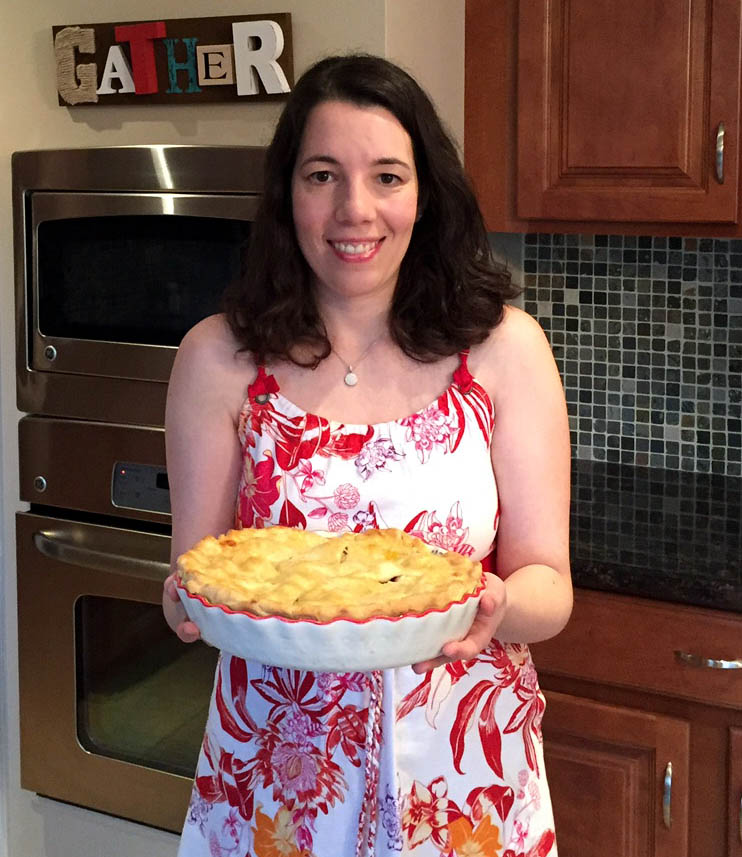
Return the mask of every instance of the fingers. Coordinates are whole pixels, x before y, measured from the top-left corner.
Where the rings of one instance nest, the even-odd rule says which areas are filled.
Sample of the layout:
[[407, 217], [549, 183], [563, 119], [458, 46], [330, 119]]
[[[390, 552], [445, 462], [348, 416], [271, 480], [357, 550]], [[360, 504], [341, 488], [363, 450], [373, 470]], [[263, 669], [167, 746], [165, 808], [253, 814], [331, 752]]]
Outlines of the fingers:
[[445, 661], [450, 662], [461, 660], [468, 660], [473, 658], [485, 648], [491, 637], [474, 636], [470, 636], [461, 641], [453, 641], [444, 645], [442, 649], [442, 655]]
[[191, 643], [201, 638], [200, 631], [197, 625], [188, 619], [186, 612], [180, 601], [175, 581], [175, 574], [171, 574], [164, 580], [163, 589], [165, 596], [163, 603], [166, 621], [182, 642]]
[[180, 601], [177, 590], [175, 580], [175, 573], [171, 573], [164, 581], [164, 589], [170, 599], [177, 602]]
[[189, 643], [194, 642], [200, 638], [200, 632], [197, 626], [192, 621], [184, 621], [178, 625], [176, 631], [177, 635], [182, 642]]
[[437, 667], [449, 662], [449, 659], [445, 657], [438, 657], [438, 658], [412, 665], [412, 670], [417, 674], [423, 674]]
[[477, 618], [481, 616], [490, 617], [494, 615], [496, 608], [496, 603], [494, 598], [489, 592], [484, 592], [480, 600], [477, 613]]
[[433, 659], [412, 665], [413, 671], [418, 674], [422, 674], [445, 664], [460, 660], [467, 660], [476, 656], [485, 646], [489, 641], [489, 637], [481, 647], [475, 640], [474, 642], [470, 636], [461, 641], [452, 641], [444, 645], [441, 650], [441, 655]]
[[494, 635], [499, 622], [494, 620], [497, 607], [496, 601], [492, 595], [485, 591], [481, 598], [474, 621], [466, 637], [462, 640], [448, 642], [442, 647], [440, 656], [427, 661], [412, 665], [413, 671], [418, 674], [422, 674], [444, 664], [462, 660], [468, 660], [474, 658], [487, 646]]

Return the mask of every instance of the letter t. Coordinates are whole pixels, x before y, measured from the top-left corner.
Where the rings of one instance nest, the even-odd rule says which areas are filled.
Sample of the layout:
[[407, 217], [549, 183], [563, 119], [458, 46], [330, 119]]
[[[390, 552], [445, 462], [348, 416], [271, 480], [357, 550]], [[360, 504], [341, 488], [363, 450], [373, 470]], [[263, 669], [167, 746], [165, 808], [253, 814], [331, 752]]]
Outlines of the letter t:
[[158, 93], [158, 89], [153, 40], [166, 37], [166, 25], [164, 21], [156, 21], [130, 25], [115, 26], [115, 37], [118, 42], [129, 42], [131, 55], [132, 72], [137, 95]]

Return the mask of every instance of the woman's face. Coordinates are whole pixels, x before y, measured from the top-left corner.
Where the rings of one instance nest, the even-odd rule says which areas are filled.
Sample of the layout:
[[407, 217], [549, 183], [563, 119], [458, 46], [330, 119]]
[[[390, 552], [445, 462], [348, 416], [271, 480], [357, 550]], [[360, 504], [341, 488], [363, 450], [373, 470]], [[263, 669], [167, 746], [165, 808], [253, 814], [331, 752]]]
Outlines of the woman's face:
[[390, 112], [378, 106], [357, 106], [348, 102], [328, 101], [318, 105], [310, 113], [304, 130], [292, 179], [293, 218], [299, 246], [316, 278], [315, 286], [322, 292], [340, 297], [380, 294], [390, 299], [396, 283], [401, 262], [409, 244], [417, 213], [418, 185], [411, 140], [404, 128]]

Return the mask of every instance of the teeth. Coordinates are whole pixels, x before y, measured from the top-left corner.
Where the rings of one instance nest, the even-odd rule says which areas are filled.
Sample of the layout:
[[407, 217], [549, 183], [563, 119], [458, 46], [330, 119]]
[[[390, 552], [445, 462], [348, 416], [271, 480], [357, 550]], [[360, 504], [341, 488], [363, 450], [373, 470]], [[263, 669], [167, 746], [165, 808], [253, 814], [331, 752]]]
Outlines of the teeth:
[[371, 252], [375, 248], [377, 241], [360, 244], [354, 243], [332, 242], [334, 248], [342, 253], [350, 255], [360, 255]]

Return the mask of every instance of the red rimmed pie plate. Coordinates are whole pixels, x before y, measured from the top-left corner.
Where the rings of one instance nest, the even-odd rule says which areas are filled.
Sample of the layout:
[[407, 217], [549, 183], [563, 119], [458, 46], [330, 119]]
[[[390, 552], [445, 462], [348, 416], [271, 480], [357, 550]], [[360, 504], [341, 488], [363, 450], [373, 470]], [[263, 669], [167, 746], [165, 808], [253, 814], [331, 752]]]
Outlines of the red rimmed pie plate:
[[363, 620], [340, 618], [327, 622], [271, 616], [261, 617], [212, 604], [199, 595], [191, 594], [177, 581], [177, 590], [188, 616], [199, 628], [204, 641], [224, 651], [243, 658], [274, 666], [321, 672], [364, 672], [410, 665], [436, 657], [446, 642], [461, 639], [466, 635], [474, 619], [484, 585], [483, 580], [476, 591], [442, 609], [433, 609], [420, 614], [406, 614], [396, 617], [379, 617]]

